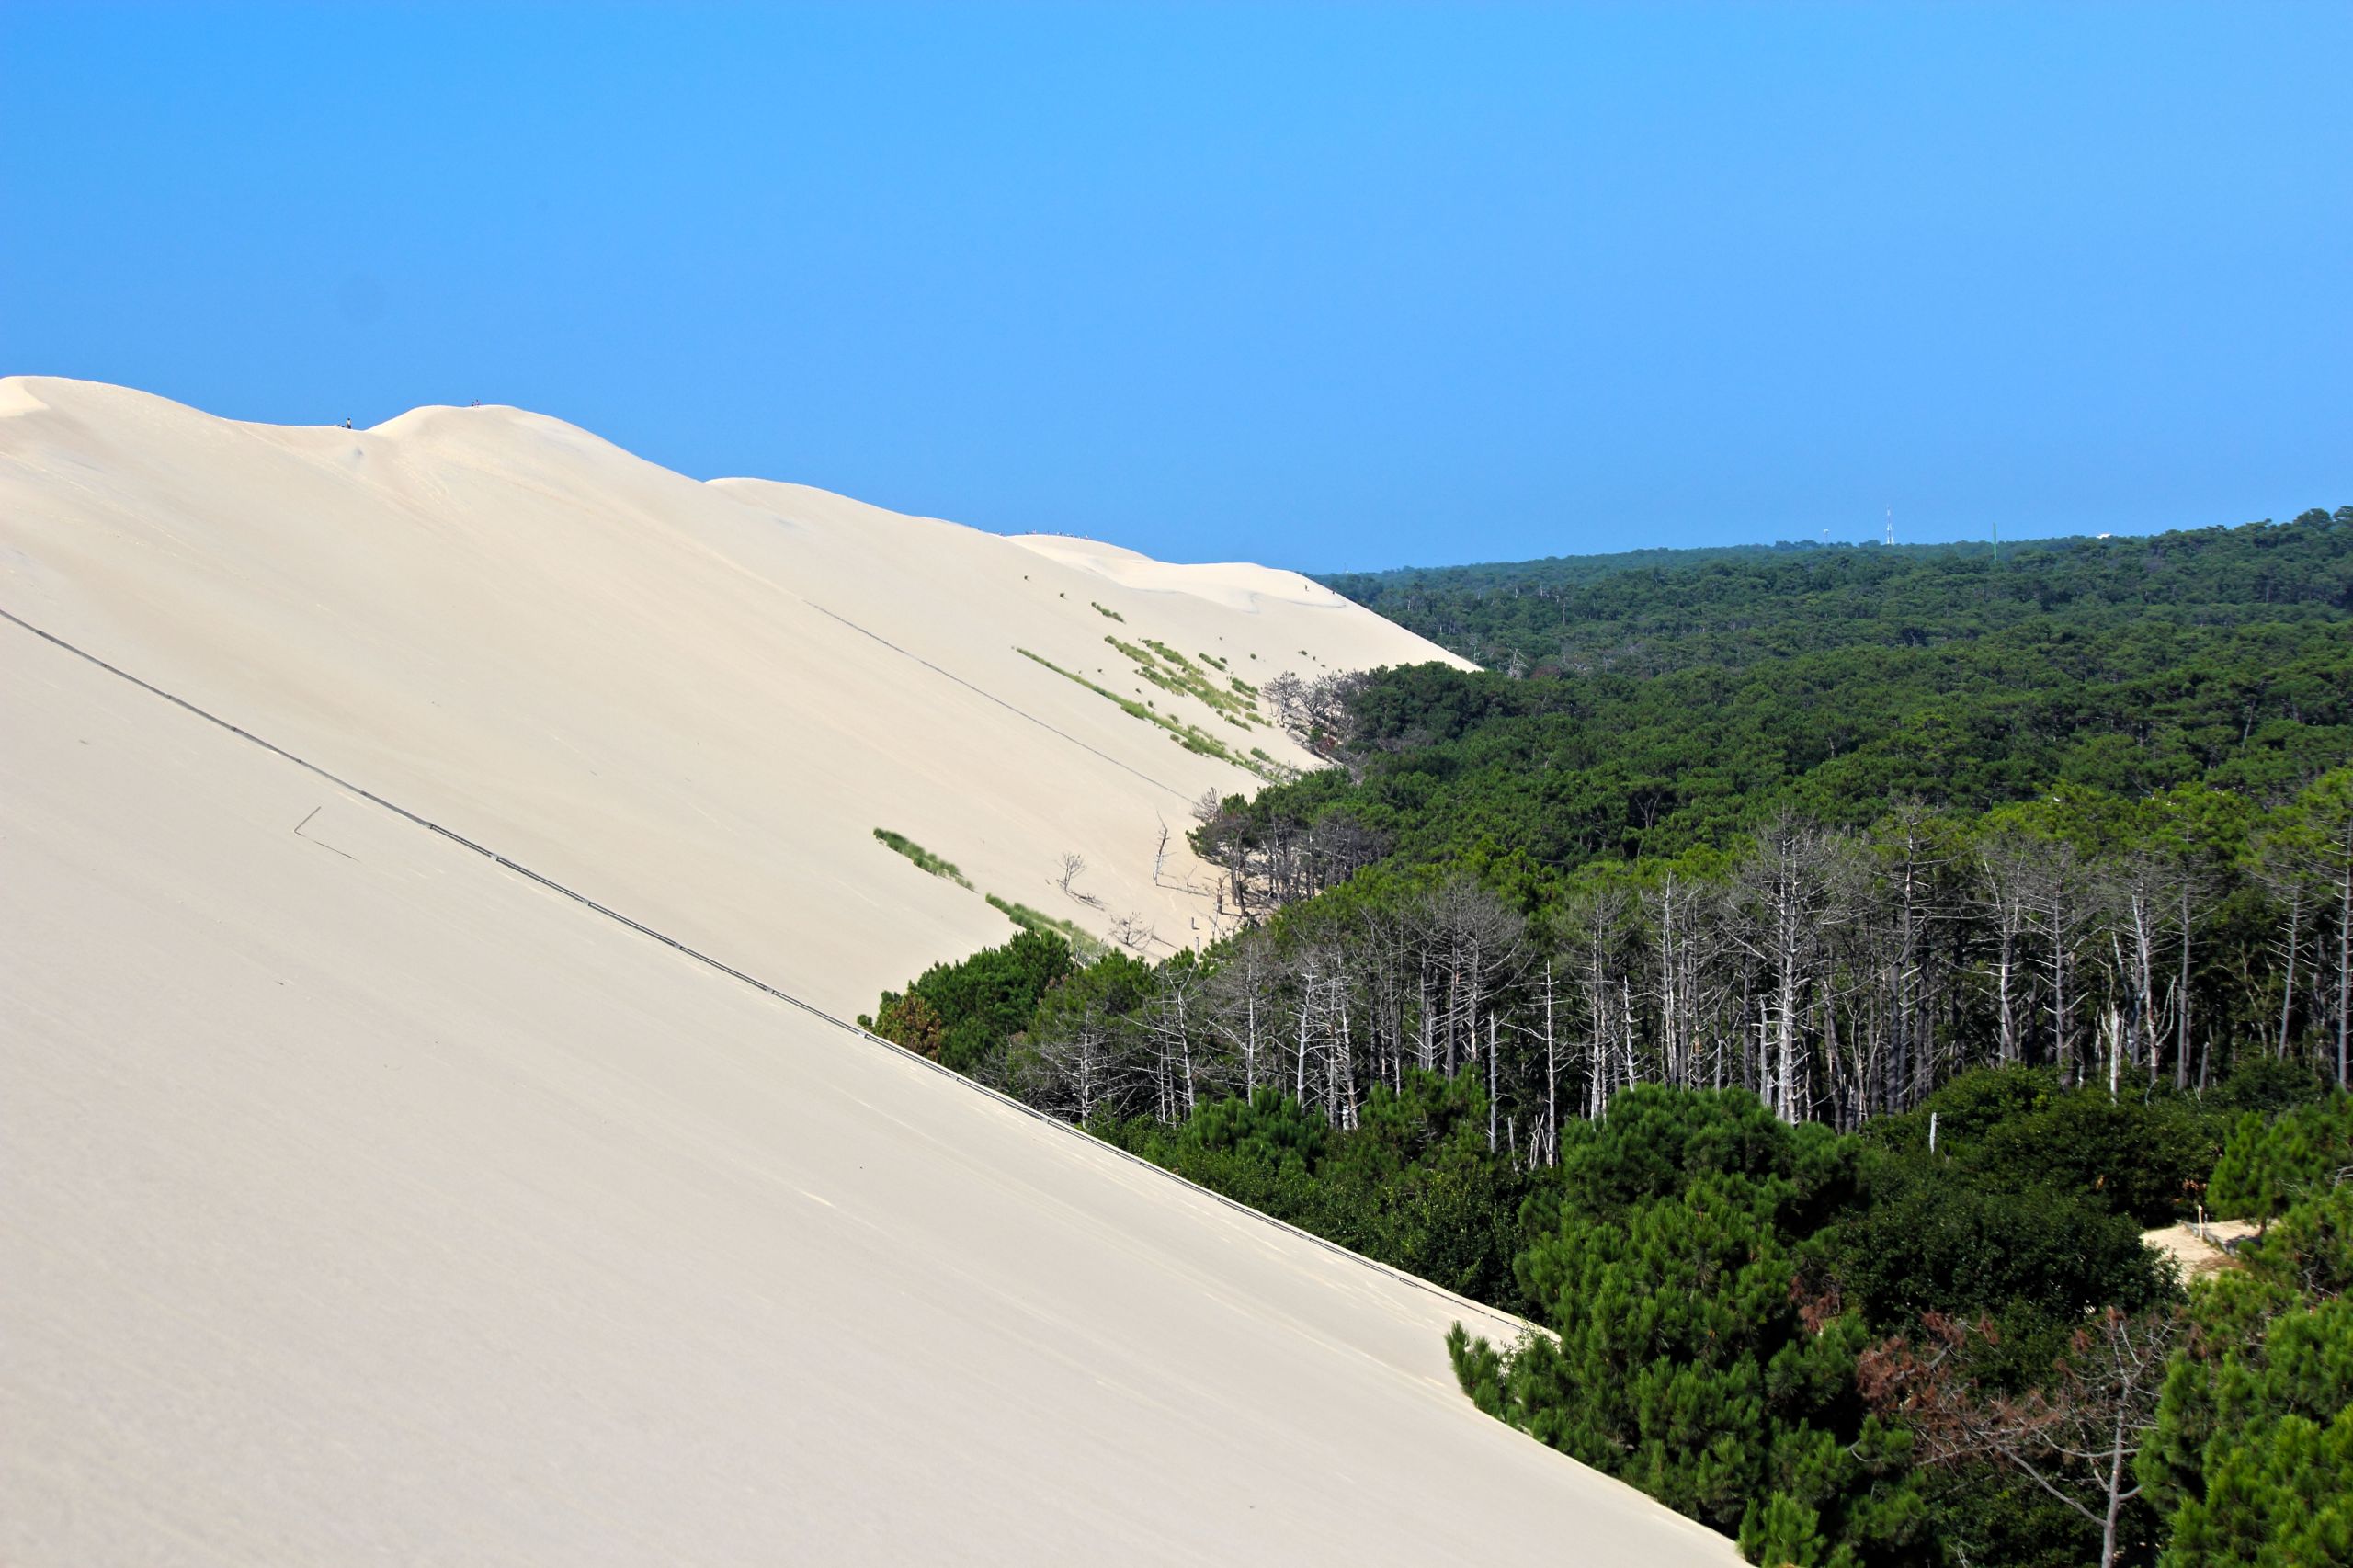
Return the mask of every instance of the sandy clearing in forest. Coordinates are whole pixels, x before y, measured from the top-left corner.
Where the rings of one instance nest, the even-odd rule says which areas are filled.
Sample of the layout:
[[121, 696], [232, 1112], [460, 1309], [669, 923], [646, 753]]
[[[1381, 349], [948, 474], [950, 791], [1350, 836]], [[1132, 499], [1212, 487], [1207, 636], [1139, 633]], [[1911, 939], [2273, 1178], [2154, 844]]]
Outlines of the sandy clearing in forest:
[[2175, 1261], [2186, 1278], [2239, 1267], [2238, 1259], [2227, 1247], [2256, 1233], [2256, 1227], [2249, 1222], [2234, 1221], [2207, 1221], [2202, 1227], [2185, 1222], [2143, 1231], [2143, 1243]]

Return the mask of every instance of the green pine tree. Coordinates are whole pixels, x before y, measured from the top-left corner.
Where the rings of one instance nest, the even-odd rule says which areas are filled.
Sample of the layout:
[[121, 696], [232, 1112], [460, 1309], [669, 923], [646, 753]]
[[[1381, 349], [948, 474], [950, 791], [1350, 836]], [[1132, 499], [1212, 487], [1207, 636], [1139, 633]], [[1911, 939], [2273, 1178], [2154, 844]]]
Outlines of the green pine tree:
[[2296, 1205], [2246, 1256], [2247, 1267], [2198, 1286], [2191, 1309], [2198, 1331], [2170, 1368], [2155, 1431], [2140, 1460], [2140, 1474], [2170, 1523], [2162, 1568], [2282, 1568], [2353, 1562], [2353, 1298], [2343, 1293], [2353, 1281], [2353, 1187], [2337, 1187]]

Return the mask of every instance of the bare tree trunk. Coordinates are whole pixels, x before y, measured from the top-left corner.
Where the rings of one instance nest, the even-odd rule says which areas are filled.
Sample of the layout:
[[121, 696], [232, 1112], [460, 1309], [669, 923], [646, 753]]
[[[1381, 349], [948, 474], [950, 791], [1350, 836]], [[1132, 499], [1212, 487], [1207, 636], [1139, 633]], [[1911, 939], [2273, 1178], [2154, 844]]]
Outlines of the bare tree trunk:
[[2288, 1051], [2296, 974], [2295, 964], [2297, 949], [2301, 940], [2302, 891], [2298, 890], [2290, 894], [2289, 919], [2285, 958], [2285, 973], [2275, 1056], [2284, 1061]]
[[2081, 884], [2082, 869], [2064, 845], [2036, 845], [2042, 851], [2031, 865], [2033, 894], [2030, 907], [2037, 936], [2042, 940], [2044, 963], [2049, 988], [2052, 1061], [2060, 1072], [2063, 1084], [2073, 1085], [2086, 1082], [2086, 1074], [2075, 1047], [2075, 985], [2077, 949], [2086, 924]]
[[1176, 1027], [1183, 1075], [1185, 1116], [1189, 1119], [1197, 1108], [1196, 1086], [1189, 1027], [1189, 990], [1178, 994]]
[[[2343, 855], [2340, 864], [2340, 924], [2336, 1008], [2336, 1077], [2339, 1089], [2347, 1088], [2348, 1017], [2353, 1016], [2353, 851]], [[2353, 829], [2347, 829], [2348, 836], [2353, 836]]]
[[2014, 972], [2018, 934], [2017, 912], [2006, 903], [1999, 910], [1996, 968], [1998, 1047], [2000, 1061], [2010, 1065], [2021, 1059], [2015, 998]]
[[2181, 959], [2179, 975], [2179, 1006], [2177, 1033], [2176, 1089], [2186, 1090], [2188, 1081], [2188, 1063], [2190, 1052], [2191, 973], [2192, 963], [2191, 889], [2188, 879], [2185, 877], [2179, 891], [2179, 925], [2181, 943]]
[[1492, 1156], [1497, 1150], [1499, 1092], [1499, 1054], [1495, 1015], [1492, 1010], [1488, 1017], [1487, 1064], [1488, 1126], [1487, 1131], [1488, 1151]]
[[1558, 1052], [1555, 1012], [1556, 992], [1552, 961], [1548, 958], [1545, 965], [1542, 994], [1545, 1077], [1545, 1125], [1542, 1136], [1542, 1154], [1547, 1164], [1558, 1164], [1559, 1117], [1557, 1095], [1558, 1076]]
[[[2130, 960], [2120, 949], [2115, 952], [2120, 970], [2128, 977], [2133, 992], [2124, 1040], [2126, 1061], [2138, 1068], [2144, 1039], [2148, 1054], [2147, 1065], [2152, 1083], [2156, 1077], [2154, 925], [2153, 892], [2146, 866], [2133, 867], [2121, 889], [2131, 942]], [[2111, 1095], [2116, 1090], [2115, 1074], [2111, 1073]]]
[[1346, 1130], [1353, 1130], [1357, 1124], [1355, 1083], [1356, 1077], [1350, 1023], [1351, 1007], [1346, 993], [1347, 980], [1345, 973], [1336, 973], [1333, 983], [1333, 1011], [1337, 1026], [1329, 1060], [1327, 1102], [1338, 1106], [1338, 1124]]
[[1742, 875], [1747, 911], [1744, 946], [1766, 966], [1772, 983], [1767, 1008], [1771, 1034], [1773, 1091], [1768, 1100], [1780, 1119], [1792, 1123], [1801, 1118], [1799, 1039], [1800, 1017], [1829, 911], [1825, 910], [1824, 881], [1835, 851], [1832, 842], [1813, 827], [1792, 815], [1784, 815], [1764, 828]]
[[1461, 981], [1459, 961], [1450, 962], [1447, 979], [1448, 994], [1446, 1022], [1445, 1074], [1449, 1080], [1456, 1076], [1458, 1061], [1457, 1023], [1459, 1015]]
[[2054, 935], [2051, 958], [2054, 1041], [2054, 1054], [2063, 1085], [2072, 1081], [2080, 1082], [2080, 1074], [2072, 1072], [2068, 1012], [2067, 984], [2071, 961], [2061, 937]]
[[1620, 977], [1620, 1021], [1624, 1052], [1625, 1082], [1631, 1085], [1642, 1082], [1637, 1049], [1636, 1020], [1629, 979], [1622, 971]]
[[1430, 1072], [1435, 1069], [1437, 1061], [1434, 1034], [1435, 1019], [1430, 986], [1426, 973], [1421, 988], [1420, 1036], [1417, 1064], [1422, 1072]]
[[2129, 1408], [2120, 1403], [2114, 1424], [2111, 1448], [2108, 1459], [2106, 1506], [2102, 1522], [2103, 1535], [2101, 1562], [2104, 1568], [2116, 1562], [2118, 1524], [2122, 1507], [2130, 1495], [2124, 1484], [2128, 1459], [2137, 1451], [2137, 1445], [2128, 1449], [2127, 1434], [2130, 1418]]
[[1775, 1058], [1776, 1099], [1774, 1110], [1782, 1121], [1793, 1123], [1798, 1119], [1792, 1089], [1795, 1072], [1796, 1018], [1800, 983], [1798, 969], [1793, 960], [1786, 957], [1779, 966], [1776, 978]]
[[1258, 999], [1256, 989], [1254, 985], [1245, 995], [1245, 1096], [1254, 1092], [1257, 1083], [1258, 1036], [1256, 1013]]
[[1665, 880], [1660, 895], [1660, 961], [1661, 1042], [1669, 1080], [1676, 1081], [1682, 1051], [1677, 1000], [1677, 895], [1676, 878], [1670, 869]]
[[1310, 1044], [1311, 1017], [1315, 1000], [1317, 976], [1314, 960], [1311, 957], [1307, 961], [1306, 974], [1301, 988], [1297, 1023], [1294, 1097], [1302, 1106], [1305, 1105], [1306, 1073]]

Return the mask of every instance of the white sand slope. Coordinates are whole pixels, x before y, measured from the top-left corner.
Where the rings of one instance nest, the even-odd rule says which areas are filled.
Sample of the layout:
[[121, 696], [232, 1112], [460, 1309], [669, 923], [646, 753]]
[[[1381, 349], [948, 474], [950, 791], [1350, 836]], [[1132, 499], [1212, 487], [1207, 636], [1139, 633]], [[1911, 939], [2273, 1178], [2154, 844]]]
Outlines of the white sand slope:
[[[1233, 1210], [719, 972], [23, 629], [0, 630], [0, 1562], [26, 1563], [1447, 1561], [1733, 1563], [1726, 1542], [1477, 1415], [1449, 1385], [1438, 1335], [1473, 1309]], [[776, 984], [840, 1006], [942, 945], [999, 937], [961, 890], [823, 837], [881, 823], [1006, 878], [1132, 767], [1187, 790], [1213, 767], [1003, 646], [1058, 629], [1062, 594], [1203, 618], [1184, 628], [1332, 625], [1325, 659], [1383, 657], [1361, 618], [1224, 575], [1245, 597], [1222, 607], [1106, 551], [1023, 601], [1006, 542], [770, 487], [697, 486], [529, 415], [412, 415], [392, 436], [254, 430], [108, 388], [0, 382], [0, 609]], [[931, 624], [911, 609], [870, 638], [807, 607], [881, 613], [890, 596], [860, 573], [926, 562]], [[900, 741], [917, 720], [994, 755]]]
[[[1270, 726], [1239, 727], [1198, 700], [1150, 685], [1104, 638], [1160, 641], [1222, 681], [1451, 656], [1298, 575], [1251, 566], [1170, 567], [1079, 540], [1014, 540], [785, 483], [688, 481], [558, 421], [504, 408], [415, 410], [369, 431], [240, 425], [119, 387], [17, 377], [0, 382], [0, 607], [446, 823], [856, 1013], [924, 967], [1010, 937], [1016, 928], [980, 897], [989, 892], [1103, 933], [1116, 917], [1139, 916], [1159, 952], [1205, 937], [1215, 920], [1206, 871], [1183, 846], [1194, 801], [1259, 783], [1021, 653], [1021, 649], [1225, 741], [1295, 765], [1309, 760]], [[923, 874], [871, 837], [878, 826], [902, 834], [961, 867], [978, 892]], [[1086, 860], [1074, 891], [1056, 885], [1065, 852]], [[1174, 849], [1156, 886], [1153, 853], [1165, 823]]]

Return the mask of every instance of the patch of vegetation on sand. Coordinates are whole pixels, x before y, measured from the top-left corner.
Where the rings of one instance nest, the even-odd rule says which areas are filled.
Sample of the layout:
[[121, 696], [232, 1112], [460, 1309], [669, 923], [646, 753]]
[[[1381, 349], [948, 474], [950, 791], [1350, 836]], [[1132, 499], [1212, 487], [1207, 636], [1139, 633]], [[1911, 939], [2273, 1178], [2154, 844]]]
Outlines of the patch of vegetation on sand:
[[[1057, 937], [1066, 943], [1081, 962], [1090, 962], [1110, 949], [1107, 943], [1072, 922], [1052, 916], [1030, 906], [990, 893], [983, 893], [985, 902], [1022, 929]], [[953, 864], [899, 833], [878, 827], [871, 830], [874, 838], [915, 864], [918, 869], [973, 892], [981, 891]]]
[[923, 847], [903, 835], [880, 827], [872, 829], [873, 836], [888, 847], [910, 860], [919, 869], [932, 875], [943, 878], [969, 890], [973, 890], [973, 885], [954, 864]]
[[[1188, 751], [1226, 761], [1247, 770], [1270, 782], [1282, 782], [1296, 775], [1272, 761], [1256, 747], [1248, 756], [1237, 753], [1218, 737], [1188, 722], [1160, 712], [1149, 703], [1124, 697], [1029, 650], [1017, 647], [1017, 653], [1115, 703], [1131, 716], [1156, 726]], [[1173, 690], [1183, 690], [1164, 681], [1156, 682]], [[1127, 652], [1129, 646], [1111, 639], [1115, 645]]]
[[984, 895], [987, 903], [1024, 930], [1057, 936], [1069, 944], [1073, 952], [1082, 963], [1092, 961], [1108, 949], [1106, 943], [1071, 922], [1051, 916], [1027, 905], [990, 893]]
[[1193, 697], [1227, 720], [1243, 725], [1272, 726], [1259, 711], [1255, 687], [1246, 695], [1219, 682], [1186, 654], [1161, 642], [1146, 638], [1141, 646], [1107, 635], [1106, 642], [1130, 659], [1145, 679], [1175, 695]]

